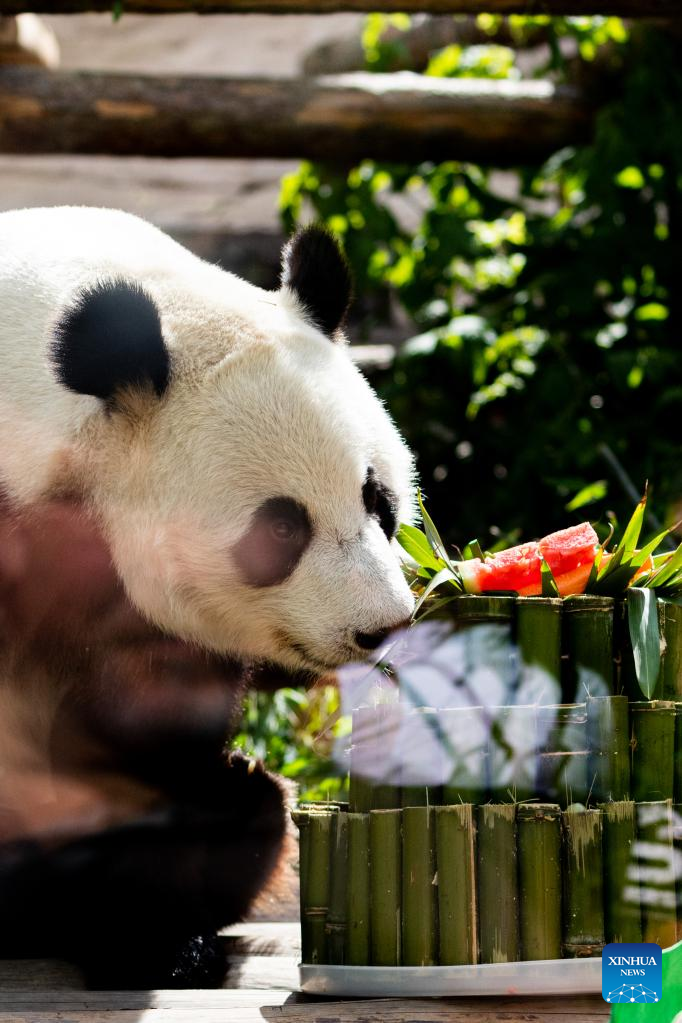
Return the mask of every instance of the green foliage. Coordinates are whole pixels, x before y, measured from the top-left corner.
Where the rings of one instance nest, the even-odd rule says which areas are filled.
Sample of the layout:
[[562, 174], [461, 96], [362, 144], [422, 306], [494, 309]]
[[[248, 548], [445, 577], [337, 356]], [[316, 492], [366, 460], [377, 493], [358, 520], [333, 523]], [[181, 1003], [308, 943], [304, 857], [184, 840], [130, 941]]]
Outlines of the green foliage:
[[[461, 546], [474, 534], [489, 548], [503, 535], [506, 541], [548, 533], [582, 517], [581, 506], [589, 501], [595, 519], [609, 508], [625, 519], [631, 500], [622, 490], [603, 454], [615, 456], [635, 483], [651, 479], [650, 505], [659, 518], [671, 523], [682, 494], [679, 434], [682, 406], [682, 360], [680, 356], [682, 237], [682, 44], [672, 36], [641, 27], [630, 36], [619, 18], [508, 18], [508, 29], [519, 42], [541, 33], [550, 57], [538, 71], [562, 82], [570, 72], [562, 51], [572, 44], [586, 73], [597, 62], [617, 69], [613, 98], [598, 112], [592, 145], [558, 152], [543, 165], [503, 172], [459, 162], [388, 165], [366, 161], [348, 171], [305, 163], [282, 183], [282, 215], [288, 229], [312, 213], [342, 237], [361, 293], [392, 291], [417, 328], [414, 337], [405, 345], [392, 370], [376, 382], [417, 456], [421, 480], [446, 540]], [[478, 26], [490, 36], [490, 46], [450, 47], [432, 55], [426, 74], [455, 76], [520, 77], [515, 51], [494, 41], [501, 21], [482, 15]], [[389, 67], [400, 38], [381, 43], [386, 19], [371, 15], [364, 35], [369, 68]], [[393, 28], [410, 24], [404, 16], [394, 16]]]
[[242, 732], [234, 738], [233, 746], [262, 761], [267, 768], [287, 778], [295, 779], [299, 786], [299, 794], [302, 799], [345, 798], [346, 780], [336, 776], [332, 755], [335, 740], [350, 731], [350, 721], [340, 716], [339, 694], [335, 686], [319, 685], [306, 692], [295, 689], [281, 689], [274, 692], [250, 692], [245, 701]]

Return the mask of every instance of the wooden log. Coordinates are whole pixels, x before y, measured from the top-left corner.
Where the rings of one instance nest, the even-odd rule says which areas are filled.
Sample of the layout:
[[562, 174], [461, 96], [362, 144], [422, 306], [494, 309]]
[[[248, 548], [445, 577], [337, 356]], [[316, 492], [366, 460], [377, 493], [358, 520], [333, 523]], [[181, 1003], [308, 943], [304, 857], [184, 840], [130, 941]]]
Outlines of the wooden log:
[[[679, 0], [371, 0], [302, 0], [123, 0], [123, 9], [126, 13], [165, 14], [191, 12], [201, 14], [230, 13], [330, 13], [339, 11], [416, 12], [481, 14], [485, 13], [505, 15], [514, 14], [580, 15], [607, 14], [628, 17], [680, 17]], [[0, 0], [0, 13], [15, 14], [28, 10], [38, 13], [80, 13], [94, 11], [111, 13], [114, 0]]]
[[0, 79], [0, 153], [94, 153], [123, 156], [180, 157], [305, 158], [350, 164], [364, 158], [412, 162], [451, 159], [506, 165], [534, 163], [567, 144], [579, 143], [589, 137], [593, 113], [587, 100], [572, 86], [556, 86], [546, 81], [511, 81], [431, 78], [407, 72], [389, 75], [358, 73], [353, 75], [287, 79], [147, 76], [75, 72], [51, 72], [27, 68], [5, 68]]

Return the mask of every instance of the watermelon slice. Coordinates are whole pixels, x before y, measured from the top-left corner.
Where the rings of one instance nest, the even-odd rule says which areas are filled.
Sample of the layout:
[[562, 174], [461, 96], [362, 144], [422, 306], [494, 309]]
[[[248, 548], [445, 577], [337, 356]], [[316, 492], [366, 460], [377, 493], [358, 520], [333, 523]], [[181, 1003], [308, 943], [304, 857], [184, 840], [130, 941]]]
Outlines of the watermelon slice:
[[584, 592], [599, 544], [597, 535], [589, 523], [585, 522], [579, 525], [553, 533], [536, 542], [527, 543], [514, 547], [483, 559], [473, 559], [457, 563], [466, 591], [474, 594], [495, 591], [512, 591], [524, 596], [536, 596], [542, 594], [541, 570], [543, 558], [549, 565], [561, 596]]

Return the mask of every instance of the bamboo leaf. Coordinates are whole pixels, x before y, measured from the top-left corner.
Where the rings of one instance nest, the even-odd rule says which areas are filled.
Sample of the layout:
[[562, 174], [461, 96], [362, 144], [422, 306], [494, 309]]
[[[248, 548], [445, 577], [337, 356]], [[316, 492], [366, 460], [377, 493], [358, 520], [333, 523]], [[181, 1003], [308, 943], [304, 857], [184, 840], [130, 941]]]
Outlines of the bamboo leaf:
[[657, 682], [660, 665], [660, 637], [656, 594], [650, 589], [631, 587], [627, 592], [628, 625], [633, 652], [635, 668], [640, 689], [647, 699], [651, 699]]
[[485, 556], [478, 539], [474, 539], [466, 545], [462, 553], [462, 560], [468, 560], [477, 559], [484, 560]]
[[603, 498], [606, 494], [608, 489], [608, 485], [606, 480], [599, 480], [587, 485], [580, 490], [565, 507], [566, 511], [573, 511], [595, 502]]
[[431, 546], [435, 555], [439, 558], [447, 565], [451, 564], [444, 544], [430, 516], [424, 506], [422, 498], [421, 491], [419, 491], [417, 496], [419, 508], [421, 513], [424, 526], [424, 530], [429, 543]]
[[645, 487], [645, 492], [635, 509], [616, 548], [615, 554], [620, 550], [627, 551], [634, 551], [638, 542], [642, 527], [647, 500], [647, 491]]
[[398, 530], [397, 537], [398, 542], [406, 552], [411, 557], [422, 567], [438, 571], [443, 565], [442, 561], [435, 557], [426, 535], [416, 527], [409, 524], [403, 523]]
[[437, 588], [447, 583], [451, 583], [457, 592], [462, 592], [462, 586], [457, 573], [450, 568], [446, 566], [437, 573], [430, 581], [417, 601], [415, 608], [415, 613], [419, 610], [430, 594]]
[[542, 597], [560, 597], [559, 590], [550, 566], [542, 555], [541, 570]]
[[666, 562], [661, 566], [651, 584], [656, 588], [671, 581], [682, 569], [682, 542]]

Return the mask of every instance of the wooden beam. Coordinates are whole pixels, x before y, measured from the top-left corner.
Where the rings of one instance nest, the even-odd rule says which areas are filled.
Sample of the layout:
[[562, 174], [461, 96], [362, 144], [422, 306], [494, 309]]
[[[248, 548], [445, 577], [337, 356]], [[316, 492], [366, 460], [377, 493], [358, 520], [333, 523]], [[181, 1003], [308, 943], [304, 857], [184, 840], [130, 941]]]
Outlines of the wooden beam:
[[[660, 17], [682, 19], [679, 0], [123, 0], [123, 12], [145, 14], [195, 13], [202, 14], [229, 13], [328, 13], [342, 11], [402, 11], [418, 13], [464, 13], [576, 15], [608, 14], [631, 18], [642, 17]], [[0, 14], [16, 14], [26, 11], [41, 13], [80, 13], [93, 11], [111, 12], [115, 0], [0, 0]]]
[[42, 71], [26, 68], [0, 69], [0, 152], [17, 154], [58, 153], [161, 157], [307, 158], [348, 164], [368, 157], [396, 162], [453, 159], [504, 166], [535, 162], [566, 145], [589, 138], [594, 108], [572, 87], [557, 87], [548, 82], [429, 78], [407, 72], [385, 75], [362, 73], [314, 78], [280, 79], [232, 79], [209, 77], [152, 77], [117, 74]]

